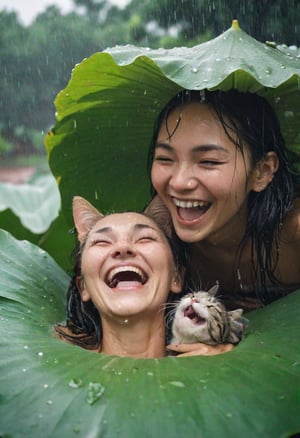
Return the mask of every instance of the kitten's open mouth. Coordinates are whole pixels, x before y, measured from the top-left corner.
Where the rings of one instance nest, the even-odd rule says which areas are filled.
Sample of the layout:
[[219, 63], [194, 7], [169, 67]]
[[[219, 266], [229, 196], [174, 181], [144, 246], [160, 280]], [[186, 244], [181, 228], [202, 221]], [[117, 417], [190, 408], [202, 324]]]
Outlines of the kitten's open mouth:
[[198, 325], [201, 325], [206, 323], [206, 319], [197, 314], [194, 309], [192, 305], [190, 305], [185, 309], [184, 313], [184, 317], [185, 317], [189, 318], [192, 322]]
[[106, 280], [106, 284], [111, 288], [126, 288], [138, 286], [143, 285], [147, 282], [148, 278], [146, 274], [139, 268], [132, 266], [120, 266], [122, 267], [117, 267], [113, 269], [109, 272]]

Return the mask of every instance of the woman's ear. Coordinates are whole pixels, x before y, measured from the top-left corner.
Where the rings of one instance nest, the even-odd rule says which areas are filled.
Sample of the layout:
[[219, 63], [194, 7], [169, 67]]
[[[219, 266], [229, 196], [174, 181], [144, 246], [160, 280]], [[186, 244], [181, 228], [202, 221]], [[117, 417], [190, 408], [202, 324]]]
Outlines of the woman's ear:
[[255, 167], [252, 174], [252, 179], [251, 190], [256, 192], [260, 192], [264, 190], [269, 184], [273, 179], [274, 175], [277, 171], [279, 167], [279, 160], [277, 154], [274, 152], [268, 152], [263, 159], [258, 162]]
[[90, 300], [90, 296], [85, 286], [85, 284], [84, 280], [82, 276], [77, 276], [76, 279], [76, 285], [81, 297], [81, 300], [84, 302], [86, 302]]
[[185, 271], [184, 267], [180, 267], [180, 268], [175, 270], [172, 281], [170, 290], [174, 293], [178, 293], [182, 292], [183, 284], [183, 282]]
[[97, 221], [103, 217], [103, 215], [85, 199], [76, 195], [73, 199], [73, 216], [75, 227], [77, 231], [78, 235], [78, 239], [81, 243], [85, 241], [87, 235], [91, 228], [95, 225]]

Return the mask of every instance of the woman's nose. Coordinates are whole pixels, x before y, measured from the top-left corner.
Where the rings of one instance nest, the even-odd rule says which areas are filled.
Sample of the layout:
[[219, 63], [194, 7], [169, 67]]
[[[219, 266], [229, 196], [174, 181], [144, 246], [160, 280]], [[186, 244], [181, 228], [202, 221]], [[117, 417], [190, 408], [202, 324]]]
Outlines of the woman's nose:
[[184, 166], [179, 166], [174, 172], [170, 180], [170, 185], [174, 190], [178, 191], [189, 190], [193, 190], [197, 187], [198, 183], [197, 179], [194, 174], [192, 169], [190, 167]]
[[134, 257], [136, 254], [136, 252], [134, 248], [131, 243], [125, 240], [123, 240], [116, 243], [113, 249], [113, 257], [116, 258], [121, 258]]

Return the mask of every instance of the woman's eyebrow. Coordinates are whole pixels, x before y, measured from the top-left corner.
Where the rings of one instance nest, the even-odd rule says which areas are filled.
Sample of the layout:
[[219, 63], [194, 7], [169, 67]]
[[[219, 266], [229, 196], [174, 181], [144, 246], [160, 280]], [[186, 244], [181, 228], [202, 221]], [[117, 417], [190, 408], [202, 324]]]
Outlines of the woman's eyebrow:
[[[192, 152], [203, 152], [216, 151], [220, 151], [228, 153], [228, 150], [222, 146], [218, 144], [200, 144], [202, 145], [197, 145], [192, 147]], [[155, 147], [155, 149], [160, 148], [164, 149], [167, 151], [173, 152], [174, 151], [174, 147], [166, 143], [157, 143]]]
[[192, 151], [194, 152], [203, 151], [203, 152], [216, 151], [228, 152], [228, 150], [224, 147], [218, 144], [201, 144], [203, 145], [199, 145], [192, 147]]
[[[138, 224], [134, 224], [133, 228], [134, 230], [149, 229], [156, 231], [157, 231], [156, 228], [148, 224], [140, 223], [136, 223]], [[98, 234], [105, 233], [111, 233], [113, 232], [113, 228], [109, 226], [108, 226], [97, 229], [92, 233], [100, 233]]]
[[112, 227], [106, 226], [107, 227], [103, 227], [98, 229], [93, 232], [95, 233], [101, 233], [112, 232]]
[[156, 231], [157, 231], [156, 228], [150, 225], [141, 223], [138, 223], [134, 225], [134, 229], [139, 230], [146, 229], [150, 229]]
[[156, 142], [155, 149], [160, 148], [164, 149], [168, 151], [173, 151], [174, 148], [168, 144], [166, 143], [157, 143]]

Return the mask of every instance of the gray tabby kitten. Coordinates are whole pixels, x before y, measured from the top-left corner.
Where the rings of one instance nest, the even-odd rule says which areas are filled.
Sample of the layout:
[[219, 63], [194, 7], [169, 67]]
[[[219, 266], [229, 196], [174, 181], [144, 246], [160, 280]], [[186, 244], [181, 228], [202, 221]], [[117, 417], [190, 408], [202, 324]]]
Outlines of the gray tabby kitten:
[[238, 309], [231, 311], [227, 311], [224, 306], [215, 296], [219, 286], [215, 284], [208, 292], [200, 291], [188, 294], [183, 297], [176, 306], [172, 328], [172, 337], [171, 344], [186, 343], [195, 343], [199, 342], [212, 345], [227, 343], [237, 344], [242, 338], [248, 321], [242, 317], [243, 309]]

